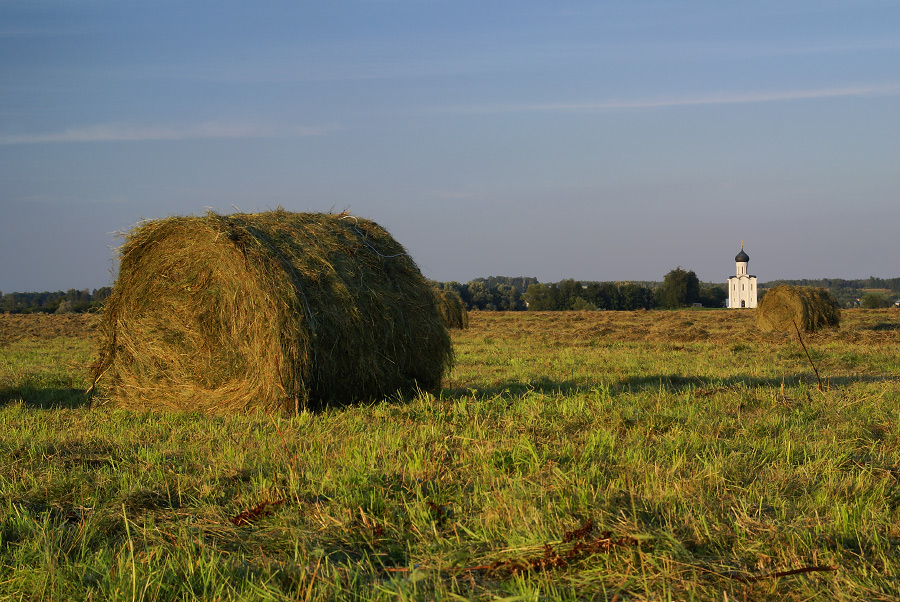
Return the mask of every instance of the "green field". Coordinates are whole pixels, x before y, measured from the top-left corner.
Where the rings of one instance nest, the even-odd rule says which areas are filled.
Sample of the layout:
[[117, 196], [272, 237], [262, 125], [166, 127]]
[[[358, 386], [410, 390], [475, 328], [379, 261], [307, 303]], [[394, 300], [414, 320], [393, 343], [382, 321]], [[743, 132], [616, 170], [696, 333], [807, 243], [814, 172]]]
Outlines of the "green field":
[[842, 328], [808, 336], [806, 342], [823, 381], [822, 387], [795, 338], [757, 332], [751, 311], [635, 312], [473, 313], [470, 330], [454, 332], [456, 364], [441, 394], [285, 417], [130, 412], [84, 405], [87, 366], [95, 360], [91, 316], [0, 316], [0, 599], [15, 600], [591, 600], [897, 600], [900, 587], [900, 310], [845, 310]]

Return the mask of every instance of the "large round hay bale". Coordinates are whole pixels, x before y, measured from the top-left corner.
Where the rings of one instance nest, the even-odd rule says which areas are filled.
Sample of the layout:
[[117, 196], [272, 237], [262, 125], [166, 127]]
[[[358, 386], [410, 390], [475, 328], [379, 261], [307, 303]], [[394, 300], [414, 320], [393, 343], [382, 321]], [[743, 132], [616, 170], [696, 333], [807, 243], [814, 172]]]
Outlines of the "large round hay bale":
[[435, 288], [434, 291], [437, 301], [438, 308], [444, 325], [448, 328], [463, 329], [467, 329], [469, 325], [469, 319], [468, 312], [462, 299], [456, 291]]
[[828, 291], [820, 288], [779, 285], [768, 291], [759, 303], [756, 309], [757, 324], [764, 331], [778, 331], [792, 333], [799, 329], [800, 331], [813, 332], [825, 327], [837, 327], [840, 322], [840, 307]]
[[128, 234], [120, 251], [120, 269], [101, 322], [101, 360], [92, 377], [102, 397], [124, 407], [148, 407], [205, 411], [297, 411], [306, 407], [351, 403], [420, 390], [436, 392], [451, 361], [451, 343], [429, 285], [403, 247], [376, 223], [344, 214], [296, 213], [279, 210], [267, 213], [174, 217], [141, 223]]

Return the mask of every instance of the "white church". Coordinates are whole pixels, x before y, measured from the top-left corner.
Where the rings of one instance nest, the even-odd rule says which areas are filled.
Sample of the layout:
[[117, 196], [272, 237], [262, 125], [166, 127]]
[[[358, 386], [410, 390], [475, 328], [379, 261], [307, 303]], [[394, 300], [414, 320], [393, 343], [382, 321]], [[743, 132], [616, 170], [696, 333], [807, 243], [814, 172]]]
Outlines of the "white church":
[[728, 283], [729, 296], [728, 301], [728, 308], [753, 308], [757, 307], [757, 277], [748, 274], [748, 270], [749, 256], [744, 252], [742, 240], [740, 251], [735, 258], [736, 266], [736, 275], [729, 278]]

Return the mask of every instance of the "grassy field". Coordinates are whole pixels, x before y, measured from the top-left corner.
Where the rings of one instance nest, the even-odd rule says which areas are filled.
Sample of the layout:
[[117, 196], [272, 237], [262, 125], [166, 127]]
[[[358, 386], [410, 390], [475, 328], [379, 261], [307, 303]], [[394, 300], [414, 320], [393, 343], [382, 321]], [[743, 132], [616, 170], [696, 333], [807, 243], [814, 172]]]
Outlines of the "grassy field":
[[133, 412], [84, 406], [85, 369], [94, 359], [93, 316], [0, 317], [0, 599], [29, 600], [494, 600], [896, 600], [900, 586], [900, 310], [846, 310], [842, 327], [805, 339], [823, 381], [821, 388], [802, 348], [792, 339], [756, 331], [751, 311], [684, 311], [672, 312], [474, 313], [469, 330], [455, 333], [456, 365], [439, 399], [428, 395], [287, 418]]

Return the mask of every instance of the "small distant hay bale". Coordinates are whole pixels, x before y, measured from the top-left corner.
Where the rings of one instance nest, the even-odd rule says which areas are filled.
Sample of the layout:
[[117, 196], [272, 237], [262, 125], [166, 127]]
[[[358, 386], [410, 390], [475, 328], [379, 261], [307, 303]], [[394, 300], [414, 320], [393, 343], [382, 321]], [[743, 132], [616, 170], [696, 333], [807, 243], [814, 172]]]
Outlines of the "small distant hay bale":
[[469, 319], [468, 312], [462, 299], [456, 291], [439, 289], [435, 288], [434, 293], [436, 297], [438, 307], [443, 323], [447, 328], [456, 329], [467, 329], [469, 325]]
[[140, 223], [127, 236], [121, 250], [119, 274], [102, 316], [100, 361], [91, 375], [102, 399], [125, 408], [155, 408], [209, 412], [236, 411], [296, 412], [303, 408], [338, 405], [419, 391], [437, 392], [452, 358], [451, 342], [428, 283], [403, 247], [376, 223], [345, 214], [295, 213], [279, 210], [267, 213], [173, 217]]
[[756, 309], [757, 324], [764, 331], [778, 331], [792, 333], [796, 331], [795, 327], [801, 331], [814, 332], [825, 327], [837, 327], [840, 323], [840, 307], [828, 291], [820, 288], [779, 285], [767, 292]]

